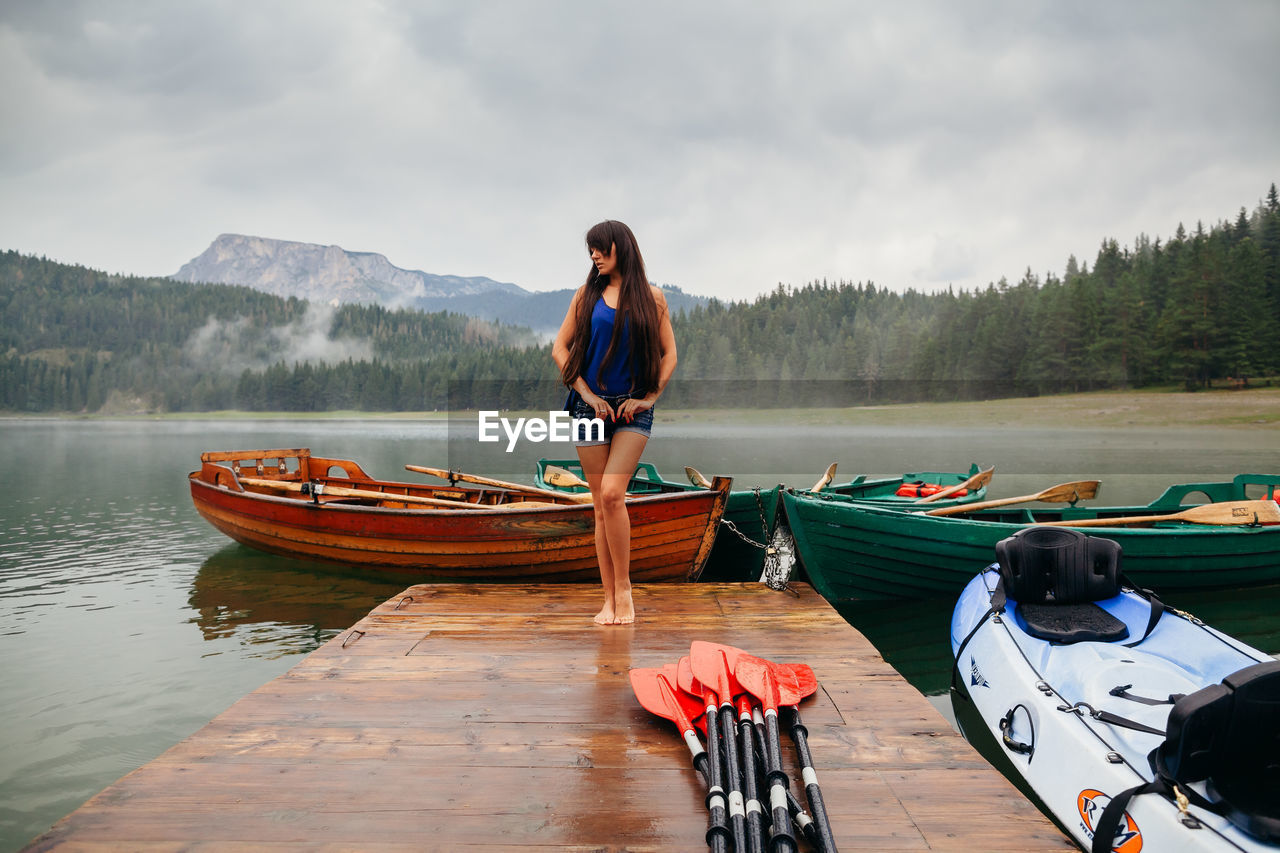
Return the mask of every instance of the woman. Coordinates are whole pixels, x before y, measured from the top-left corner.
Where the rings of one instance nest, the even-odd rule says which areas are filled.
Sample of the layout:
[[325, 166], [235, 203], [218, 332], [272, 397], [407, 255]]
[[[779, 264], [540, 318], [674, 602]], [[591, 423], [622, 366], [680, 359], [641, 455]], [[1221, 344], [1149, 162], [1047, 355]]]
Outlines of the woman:
[[665, 297], [659, 288], [650, 286], [636, 238], [624, 223], [608, 220], [591, 228], [585, 238], [593, 266], [584, 285], [575, 293], [551, 351], [570, 393], [567, 407], [576, 418], [600, 418], [605, 424], [603, 441], [577, 441], [578, 455], [593, 498], [596, 550], [606, 600], [593, 621], [603, 625], [631, 624], [635, 618], [630, 579], [630, 523], [625, 502], [626, 489], [651, 433], [654, 405], [673, 374], [677, 360], [676, 345]]

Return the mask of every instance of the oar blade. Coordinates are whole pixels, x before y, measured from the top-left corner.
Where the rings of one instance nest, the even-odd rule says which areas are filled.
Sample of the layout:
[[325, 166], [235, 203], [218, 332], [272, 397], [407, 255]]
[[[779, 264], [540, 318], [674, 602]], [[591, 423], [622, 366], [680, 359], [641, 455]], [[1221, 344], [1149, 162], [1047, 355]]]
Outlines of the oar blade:
[[780, 700], [779, 705], [793, 706], [816, 692], [818, 684], [816, 675], [809, 665], [801, 663], [775, 664], [774, 675], [777, 681]]
[[665, 672], [657, 668], [635, 668], [630, 670], [629, 675], [634, 694], [642, 707], [649, 712], [675, 723], [684, 732], [691, 727], [691, 709], [694, 714], [702, 713], [702, 709], [695, 704], [690, 708], [681, 701], [680, 692]]
[[823, 474], [810, 490], [812, 492], [820, 492], [833, 481], [837, 468], [837, 463], [833, 461], [826, 469]]
[[776, 711], [781, 703], [781, 699], [774, 671], [777, 665], [768, 660], [747, 654], [743, 654], [738, 657], [735, 667], [735, 675], [744, 690], [756, 698], [766, 710]]
[[701, 695], [682, 689], [679, 682], [678, 663], [667, 663], [661, 669], [662, 675], [673, 692], [676, 699], [690, 721], [696, 722], [705, 713], [705, 706]]
[[1090, 500], [1096, 497], [1100, 484], [1099, 480], [1088, 480], [1061, 484], [1046, 490], [1038, 494], [1035, 499], [1044, 502], [1067, 502], [1074, 503], [1079, 500]]
[[561, 488], [570, 488], [574, 487], [585, 488], [590, 486], [585, 480], [568, 470], [558, 466], [547, 465], [543, 471], [543, 480], [552, 485]]
[[689, 466], [685, 466], [685, 472], [691, 484], [700, 488], [711, 488], [712, 484], [704, 475], [695, 468]]
[[695, 696], [703, 696], [703, 687], [693, 674], [692, 670], [691, 659], [687, 654], [679, 659], [677, 666], [677, 684], [681, 690]]
[[740, 649], [722, 644], [694, 640], [690, 648], [691, 671], [696, 679], [716, 693], [721, 703], [729, 701], [734, 695], [742, 691], [733, 673], [735, 664], [739, 656], [746, 653]]
[[942, 500], [962, 490], [977, 491], [990, 483], [994, 470], [994, 465], [968, 478], [962, 482], [938, 491], [930, 495], [918, 499], [914, 502], [920, 504], [935, 502]]

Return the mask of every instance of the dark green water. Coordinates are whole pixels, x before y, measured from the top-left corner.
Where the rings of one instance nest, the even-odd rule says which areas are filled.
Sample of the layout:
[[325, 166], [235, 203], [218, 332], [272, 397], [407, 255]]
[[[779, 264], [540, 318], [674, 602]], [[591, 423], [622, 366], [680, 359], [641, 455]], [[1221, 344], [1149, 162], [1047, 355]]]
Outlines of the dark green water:
[[[318, 454], [355, 458], [374, 476], [417, 480], [403, 464], [451, 465], [510, 479], [529, 480], [538, 456], [567, 455], [564, 446], [523, 444], [510, 456], [494, 445], [478, 447], [465, 429], [450, 439], [444, 424], [403, 421], [62, 421], [0, 420], [0, 448], [5, 460], [0, 481], [0, 832], [0, 851], [16, 850], [92, 795], [195, 731], [241, 696], [287, 670], [309, 652], [413, 581], [409, 575], [367, 573], [261, 555], [231, 543], [206, 524], [192, 508], [185, 478], [204, 450], [310, 446]], [[841, 474], [889, 475], [909, 470], [966, 470], [971, 461], [996, 466], [992, 497], [1031, 493], [1060, 482], [1094, 476], [1103, 480], [1102, 503], [1144, 503], [1170, 483], [1209, 480], [1280, 467], [1280, 436], [1256, 431], [967, 429], [909, 424], [888, 428], [709, 425], [692, 418], [661, 419], [646, 458], [672, 477], [691, 464], [706, 474], [732, 474], [739, 485], [811, 485], [830, 461], [839, 461]], [[849, 607], [845, 613], [900, 670], [947, 714], [949, 601]], [[1274, 655], [1280, 650], [1280, 588], [1165, 598]]]

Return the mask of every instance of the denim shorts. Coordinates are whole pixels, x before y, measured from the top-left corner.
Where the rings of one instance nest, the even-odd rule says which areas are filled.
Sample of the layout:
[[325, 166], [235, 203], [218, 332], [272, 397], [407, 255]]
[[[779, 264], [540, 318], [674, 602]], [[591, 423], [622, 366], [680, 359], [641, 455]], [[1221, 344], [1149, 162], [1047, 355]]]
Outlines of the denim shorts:
[[[581, 447], [607, 445], [611, 443], [613, 435], [618, 432], [635, 432], [647, 437], [651, 435], [653, 419], [653, 408], [635, 414], [631, 422], [604, 420], [603, 440], [596, 440], [596, 431], [589, 427], [585, 432], [586, 439], [574, 441], [575, 446]], [[571, 416], [576, 419], [593, 419], [596, 413], [576, 393], [572, 401]], [[601, 396], [614, 409], [622, 402], [629, 399], [629, 394], [614, 396]]]

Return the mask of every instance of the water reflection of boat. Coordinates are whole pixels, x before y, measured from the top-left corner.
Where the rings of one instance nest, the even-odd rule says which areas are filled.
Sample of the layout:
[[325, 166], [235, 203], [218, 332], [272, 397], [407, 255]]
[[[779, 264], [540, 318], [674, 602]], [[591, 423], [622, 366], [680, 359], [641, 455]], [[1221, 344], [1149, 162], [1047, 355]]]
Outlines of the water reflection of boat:
[[250, 643], [277, 643], [314, 638], [316, 647], [333, 633], [350, 626], [374, 607], [403, 589], [403, 579], [386, 579], [343, 570], [332, 565], [270, 555], [233, 543], [208, 557], [197, 572], [187, 601], [195, 614], [191, 621], [197, 625], [207, 641], [240, 634]]
[[[599, 582], [592, 504], [564, 494], [510, 489], [476, 488], [463, 485], [433, 486], [373, 479], [351, 460], [313, 456], [308, 449], [213, 452], [201, 454], [202, 467], [188, 476], [195, 509], [213, 526], [236, 541], [267, 552], [363, 567], [395, 568], [412, 571], [419, 580], [470, 582]], [[626, 498], [631, 521], [631, 578], [637, 582], [697, 580], [721, 519], [730, 485], [729, 478], [716, 478], [714, 489]]]

